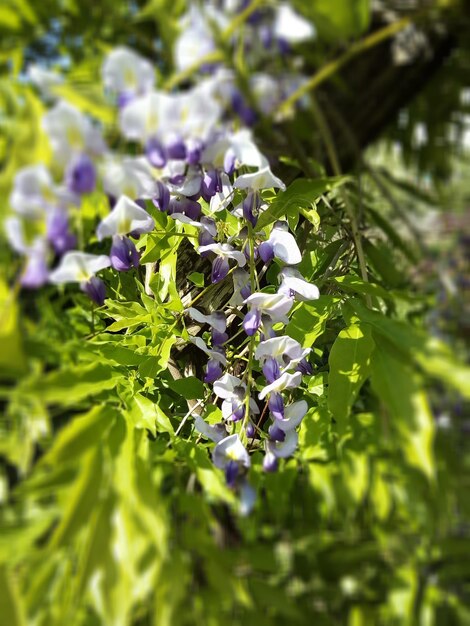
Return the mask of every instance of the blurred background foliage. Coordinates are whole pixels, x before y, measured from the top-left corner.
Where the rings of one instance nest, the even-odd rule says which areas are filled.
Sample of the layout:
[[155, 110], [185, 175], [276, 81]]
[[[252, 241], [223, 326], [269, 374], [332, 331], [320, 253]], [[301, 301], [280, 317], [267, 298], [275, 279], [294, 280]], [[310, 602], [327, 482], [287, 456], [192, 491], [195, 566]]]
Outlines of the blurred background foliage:
[[[315, 369], [306, 393], [311, 409], [301, 428], [299, 453], [273, 475], [262, 475], [255, 463], [250, 476], [259, 493], [253, 515], [243, 518], [234, 513], [234, 499], [200, 443], [196, 445], [188, 429], [174, 435], [191, 399], [201, 398], [198, 384], [175, 388], [166, 366], [179, 331], [169, 310], [157, 307], [123, 274], [114, 286], [123, 295], [93, 318], [86, 297], [49, 288], [33, 294], [14, 289], [19, 263], [2, 240], [0, 256], [3, 277], [0, 287], [1, 454], [0, 621], [6, 625], [79, 625], [301, 624], [369, 626], [470, 624], [469, 397], [468, 343], [470, 302], [469, 276], [470, 12], [466, 1], [295, 0], [295, 7], [314, 22], [319, 36], [314, 45], [301, 44], [302, 72], [309, 77], [330, 66], [329, 77], [306, 96], [309, 105], [292, 119], [261, 120], [254, 132], [287, 183], [301, 176], [350, 173], [353, 183], [320, 196], [306, 192], [289, 210], [288, 219], [303, 235], [306, 253], [301, 270], [319, 283], [322, 298], [297, 310], [287, 331], [314, 348]], [[104, 54], [116, 45], [127, 44], [155, 62], [159, 85], [186, 84], [192, 76], [175, 76], [170, 49], [187, 3], [180, 1], [3, 0], [0, 9], [0, 186], [3, 216], [15, 171], [26, 164], [50, 161], [49, 148], [39, 123], [45, 106], [27, 75], [31, 62], [62, 72], [66, 81], [54, 91], [100, 121], [112, 139], [115, 114], [100, 87], [100, 67]], [[355, 223], [363, 240], [368, 278], [365, 282], [354, 254]], [[374, 43], [368, 35], [404, 19], [410, 22], [393, 37]], [[251, 70], [221, 43], [221, 54], [243, 79]], [[101, 197], [94, 197], [84, 209], [85, 228], [100, 212]], [[268, 60], [264, 71], [289, 71], [289, 61], [279, 56]], [[157, 255], [173, 248], [168, 236], [158, 243]], [[175, 255], [169, 275], [177, 273]], [[172, 294], [173, 307], [182, 302]]]

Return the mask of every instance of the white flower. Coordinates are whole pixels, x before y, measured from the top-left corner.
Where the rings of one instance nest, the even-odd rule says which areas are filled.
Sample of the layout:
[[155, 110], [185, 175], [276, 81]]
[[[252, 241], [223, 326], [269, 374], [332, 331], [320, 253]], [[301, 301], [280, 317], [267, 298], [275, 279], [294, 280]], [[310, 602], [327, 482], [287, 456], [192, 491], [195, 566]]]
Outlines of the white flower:
[[72, 158], [78, 154], [85, 152], [92, 155], [99, 155], [105, 151], [105, 145], [100, 130], [92, 124], [91, 120], [76, 108], [64, 101], [59, 101], [53, 108], [46, 113], [43, 119], [43, 127], [49, 138], [56, 161], [64, 166], [68, 164]]
[[288, 336], [278, 336], [264, 341], [259, 344], [255, 352], [255, 358], [263, 363], [268, 357], [275, 358], [286, 369], [292, 368], [308, 355], [311, 350], [310, 348], [303, 349], [299, 342]]
[[118, 93], [123, 93], [142, 94], [150, 91], [153, 87], [155, 80], [155, 76], [153, 68], [150, 62], [132, 50], [124, 46], [119, 46], [110, 52], [103, 63], [102, 70], [102, 77], [105, 88]]
[[208, 17], [221, 28], [225, 27], [227, 21], [224, 15], [219, 12], [214, 8], [206, 5], [204, 13], [198, 6], [190, 6], [189, 11], [181, 18], [180, 23], [182, 30], [174, 45], [174, 57], [175, 65], [178, 71], [183, 71], [191, 67], [201, 59], [212, 52], [215, 48], [211, 28], [209, 25]]
[[218, 256], [226, 258], [230, 258], [236, 260], [239, 267], [243, 267], [246, 263], [246, 259], [245, 255], [241, 252], [236, 250], [228, 244], [221, 244], [215, 243], [208, 245], [199, 247], [199, 253], [208, 252], [208, 251], [213, 252]]
[[292, 307], [294, 302], [289, 298], [281, 294], [276, 294], [254, 293], [243, 302], [251, 308], [255, 308], [261, 311], [261, 313], [267, 313], [274, 323], [279, 322], [287, 323], [288, 321], [286, 316]]
[[206, 147], [202, 154], [201, 158], [202, 162], [211, 164], [216, 167], [223, 167], [225, 156], [230, 149], [236, 160], [236, 167], [243, 165], [250, 167], [256, 167], [260, 168], [265, 167], [268, 163], [267, 159], [259, 150], [253, 140], [251, 131], [247, 129], [243, 129], [235, 133], [221, 137]]
[[287, 434], [283, 442], [267, 440], [266, 443], [266, 448], [267, 452], [271, 454], [277, 458], [286, 458], [292, 455], [295, 451], [297, 446], [298, 440], [298, 435], [295, 430], [291, 430], [286, 433]]
[[289, 372], [284, 372], [281, 376], [272, 383], [264, 387], [259, 394], [260, 401], [270, 393], [275, 392], [280, 392], [286, 389], [298, 387], [301, 383], [302, 376], [300, 372], [296, 372], [293, 374], [287, 373]]
[[284, 419], [276, 419], [275, 424], [282, 430], [287, 433], [288, 432], [295, 429], [300, 424], [308, 409], [307, 401], [303, 400], [300, 400], [286, 407], [284, 411]]
[[211, 214], [218, 212], [226, 208], [230, 203], [232, 199], [233, 195], [233, 190], [231, 182], [228, 176], [225, 172], [222, 172], [220, 176], [222, 184], [222, 191], [217, 193], [212, 197], [210, 201], [209, 208]]
[[19, 254], [28, 255], [32, 253], [36, 248], [43, 246], [47, 247], [46, 241], [45, 237], [38, 235], [34, 238], [32, 242], [28, 241], [25, 237], [24, 224], [18, 217], [10, 217], [4, 220], [4, 230], [9, 243], [13, 250]]
[[152, 231], [155, 223], [152, 217], [141, 207], [126, 196], [121, 196], [113, 209], [106, 218], [101, 221], [97, 228], [97, 236], [99, 240], [116, 235], [126, 235], [131, 233], [140, 234]]
[[201, 416], [197, 415], [195, 416], [194, 426], [197, 431], [205, 437], [217, 443], [219, 442], [227, 436], [227, 432], [225, 426], [221, 424], [216, 426], [209, 425]]
[[126, 139], [138, 141], [144, 144], [148, 139], [157, 137], [162, 138], [168, 131], [167, 121], [172, 119], [173, 103], [173, 98], [171, 95], [155, 91], [149, 93], [134, 100], [121, 110], [119, 123], [122, 134]]
[[227, 361], [225, 355], [220, 352], [209, 348], [201, 337], [190, 337], [189, 340], [200, 349], [212, 360], [220, 362], [223, 366], [227, 366]]
[[272, 245], [274, 256], [289, 265], [300, 263], [302, 259], [301, 254], [295, 239], [292, 234], [287, 231], [287, 225], [285, 229], [281, 223], [277, 223], [273, 229], [268, 240], [268, 242]]
[[297, 295], [299, 300], [314, 300], [320, 298], [320, 293], [317, 286], [305, 280], [298, 270], [288, 267], [281, 270], [279, 275], [281, 282], [278, 292], [288, 296], [293, 292]]
[[214, 465], [220, 469], [224, 469], [230, 461], [235, 461], [242, 464], [246, 467], [250, 467], [250, 458], [248, 453], [241, 441], [238, 434], [233, 434], [221, 440], [214, 448], [212, 456]]
[[199, 85], [186, 92], [175, 95], [174, 105], [171, 120], [167, 120], [173, 124], [174, 131], [183, 138], [187, 139], [189, 138], [205, 140], [215, 130], [216, 126], [222, 115], [222, 109], [219, 103], [205, 85]]
[[277, 8], [274, 26], [274, 33], [277, 38], [282, 39], [291, 44], [299, 43], [315, 36], [316, 30], [312, 24], [293, 10], [289, 4], [283, 2]]
[[73, 251], [65, 254], [62, 258], [58, 267], [49, 274], [49, 281], [55, 284], [59, 284], [71, 282], [86, 282], [98, 272], [103, 269], [109, 267], [111, 263], [109, 257], [105, 255], [96, 255]]
[[218, 332], [223, 333], [226, 329], [227, 322], [225, 316], [223, 312], [216, 312], [209, 315], [205, 315], [196, 309], [191, 306], [187, 311], [191, 318], [197, 322], [203, 324], [207, 324], [216, 329]]
[[66, 190], [55, 186], [49, 171], [43, 164], [28, 166], [18, 171], [15, 177], [13, 189], [9, 199], [10, 204], [16, 212], [26, 217], [33, 218], [39, 218], [44, 216], [44, 212], [55, 207], [63, 207], [74, 202], [74, 196]]
[[268, 115], [275, 109], [281, 100], [282, 94], [280, 84], [277, 80], [267, 74], [259, 73], [250, 78], [250, 88], [256, 101], [258, 108], [263, 114]]
[[240, 189], [250, 189], [254, 191], [258, 191], [262, 189], [279, 188], [282, 190], [286, 189], [285, 184], [273, 174], [269, 166], [265, 166], [257, 171], [249, 174], [244, 174], [238, 177], [233, 186]]
[[246, 386], [244, 382], [235, 376], [226, 373], [219, 379], [214, 382], [213, 388], [214, 392], [219, 398], [226, 399], [230, 399], [234, 398], [241, 399], [246, 395]]
[[103, 187], [105, 192], [117, 198], [124, 195], [134, 199], [141, 198], [150, 198], [154, 196], [156, 191], [156, 182], [152, 174], [152, 170], [147, 161], [144, 157], [127, 157], [120, 159], [114, 157], [106, 160], [103, 166]]

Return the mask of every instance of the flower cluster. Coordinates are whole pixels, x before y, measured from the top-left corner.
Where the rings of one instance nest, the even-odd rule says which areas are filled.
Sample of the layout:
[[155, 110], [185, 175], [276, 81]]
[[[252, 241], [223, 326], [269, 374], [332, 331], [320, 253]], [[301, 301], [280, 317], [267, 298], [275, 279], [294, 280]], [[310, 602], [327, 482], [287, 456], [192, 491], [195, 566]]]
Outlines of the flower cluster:
[[[155, 89], [153, 65], [128, 48], [116, 48], [106, 59], [101, 70], [105, 89], [118, 108], [119, 130], [125, 145], [132, 145], [132, 156], [110, 149], [98, 125], [65, 101], [54, 102], [42, 121], [51, 145], [54, 171], [61, 171], [61, 183], [57, 183], [45, 165], [33, 165], [17, 173], [10, 201], [14, 214], [5, 221], [6, 233], [13, 248], [26, 259], [19, 281], [25, 288], [37, 288], [49, 282], [55, 284], [76, 283], [100, 307], [106, 300], [106, 284], [97, 274], [107, 269], [126, 273], [141, 264], [140, 237], [155, 230], [156, 211], [167, 214], [168, 218], [198, 230], [196, 252], [211, 261], [211, 283], [233, 280], [233, 294], [223, 311], [204, 312], [192, 306], [184, 313], [210, 332], [208, 343], [200, 336], [191, 336], [191, 342], [208, 356], [204, 377], [213, 404], [219, 404], [223, 421], [214, 425], [196, 415], [195, 426], [200, 435], [216, 444], [212, 452], [213, 464], [224, 471], [228, 487], [238, 491], [247, 511], [253, 504], [253, 491], [247, 480], [251, 449], [265, 449], [263, 468], [269, 472], [276, 470], [279, 459], [293, 455], [298, 439], [296, 429], [309, 408], [304, 400], [292, 401], [293, 391], [300, 386], [303, 375], [312, 373], [308, 350], [282, 331], [296, 300], [318, 299], [318, 289], [304, 279], [296, 267], [301, 261], [301, 252], [286, 222], [278, 221], [271, 226], [258, 228], [259, 215], [268, 208], [265, 198], [269, 189], [285, 190], [285, 184], [272, 173], [269, 161], [258, 148], [249, 129], [235, 124], [229, 115], [231, 104], [242, 119], [232, 76], [221, 68], [188, 90], [169, 93]], [[176, 63], [181, 69], [212, 49], [212, 38], [199, 30], [208, 26], [199, 13], [191, 11], [176, 47]], [[77, 225], [81, 203], [97, 189], [107, 194], [110, 210], [97, 225], [89, 242], [79, 241]], [[283, 3], [274, 15], [270, 13], [270, 42], [287, 45], [285, 24], [297, 20], [297, 29], [286, 28], [298, 40], [313, 34], [288, 6]], [[278, 269], [278, 286], [262, 285], [269, 265], [274, 263]], [[229, 237], [222, 221], [229, 212], [236, 218], [237, 228]], [[267, 28], [265, 19], [253, 14], [251, 25], [257, 29]], [[105, 254], [93, 254], [82, 249], [90, 245], [105, 246]]]

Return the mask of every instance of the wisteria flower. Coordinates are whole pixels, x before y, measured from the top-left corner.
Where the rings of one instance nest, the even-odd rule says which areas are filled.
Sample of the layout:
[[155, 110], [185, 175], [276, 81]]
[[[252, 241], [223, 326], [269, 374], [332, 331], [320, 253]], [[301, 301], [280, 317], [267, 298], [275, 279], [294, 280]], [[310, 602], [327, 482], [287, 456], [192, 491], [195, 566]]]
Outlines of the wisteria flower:
[[13, 189], [9, 199], [10, 205], [17, 213], [29, 218], [41, 218], [46, 211], [54, 207], [64, 207], [73, 202], [75, 198], [66, 190], [55, 185], [48, 169], [42, 164], [28, 166], [20, 170], [16, 175], [14, 181]]
[[65, 101], [60, 101], [46, 113], [43, 119], [43, 127], [49, 138], [55, 158], [59, 164], [67, 165], [72, 158], [82, 153], [86, 153], [90, 155], [98, 155], [103, 153], [106, 148], [100, 129], [92, 124], [91, 120], [76, 108]]
[[287, 389], [296, 388], [301, 384], [302, 376], [301, 372], [296, 372], [292, 374], [288, 372], [283, 372], [280, 377], [276, 379], [270, 384], [264, 387], [260, 392], [258, 396], [260, 400], [264, 399], [267, 395], [274, 392], [278, 393]]
[[290, 297], [296, 297], [296, 299], [305, 301], [318, 299], [321, 295], [317, 286], [305, 280], [297, 269], [289, 267], [287, 267], [282, 269], [278, 276], [281, 281], [278, 292]]
[[121, 236], [132, 234], [136, 235], [150, 232], [154, 229], [155, 223], [152, 217], [143, 208], [126, 196], [121, 196], [113, 209], [106, 218], [101, 221], [97, 229], [97, 236], [100, 241], [106, 237]]
[[215, 447], [212, 454], [213, 463], [217, 467], [224, 470], [226, 478], [227, 484], [232, 487], [236, 484], [236, 480], [242, 467], [246, 468], [250, 467], [250, 458], [246, 449], [243, 445], [238, 434], [233, 434], [221, 440]]
[[277, 222], [273, 228], [267, 241], [261, 243], [258, 247], [258, 253], [262, 260], [267, 263], [275, 257], [289, 265], [298, 264], [301, 260], [301, 253], [298, 247], [295, 239], [292, 234], [288, 232], [288, 227], [286, 223], [282, 222]]
[[271, 338], [261, 342], [258, 346], [255, 352], [255, 357], [262, 363], [269, 359], [275, 359], [281, 367], [281, 373], [286, 370], [294, 367], [304, 359], [311, 352], [310, 348], [303, 349], [299, 342], [288, 336], [282, 336]]
[[109, 157], [104, 163], [102, 169], [104, 191], [115, 199], [121, 196], [126, 196], [132, 200], [153, 198], [158, 192], [158, 184], [154, 177], [150, 166], [144, 157], [127, 157], [120, 159], [113, 157]]
[[105, 88], [120, 96], [129, 98], [138, 94], [144, 94], [152, 90], [155, 80], [155, 74], [151, 63], [132, 50], [124, 46], [120, 46], [115, 48], [109, 53], [104, 62], [102, 68], [102, 77]]
[[197, 432], [198, 432], [206, 438], [211, 440], [216, 443], [218, 443], [222, 440], [227, 437], [227, 429], [224, 423], [220, 423], [213, 425], [208, 424], [200, 415], [196, 415], [194, 423], [194, 426]]
[[254, 334], [262, 325], [266, 324], [271, 325], [278, 322], [288, 324], [287, 314], [293, 306], [293, 300], [281, 294], [276, 294], [254, 293], [243, 302], [249, 306], [249, 311], [244, 318], [243, 325], [246, 333], [250, 336]]
[[82, 290], [93, 300], [99, 305], [103, 304], [105, 296], [105, 287], [103, 282], [99, 278], [95, 276], [98, 272], [110, 266], [111, 262], [109, 257], [105, 255], [95, 255], [87, 253], [72, 251], [65, 254], [62, 258], [58, 267], [49, 274], [49, 282], [54, 284], [79, 283]]
[[225, 278], [230, 270], [228, 259], [235, 259], [239, 267], [243, 267], [246, 263], [246, 258], [243, 253], [234, 249], [231, 245], [214, 243], [209, 245], [199, 247], [199, 253], [212, 252], [217, 255], [217, 256], [213, 263], [212, 267], [211, 280], [213, 284], [219, 282]]
[[314, 37], [316, 33], [314, 26], [307, 20], [297, 13], [288, 3], [281, 2], [276, 10], [276, 14], [273, 28], [275, 37], [290, 44], [296, 44], [305, 41]]
[[273, 174], [269, 166], [267, 165], [255, 172], [239, 176], [234, 183], [234, 187], [240, 189], [250, 189], [254, 191], [258, 191], [263, 189], [278, 188], [284, 191], [286, 188], [285, 184], [277, 177]]
[[211, 360], [219, 363], [224, 366], [228, 364], [225, 356], [222, 351], [210, 349], [201, 337], [190, 337], [189, 340], [207, 355]]

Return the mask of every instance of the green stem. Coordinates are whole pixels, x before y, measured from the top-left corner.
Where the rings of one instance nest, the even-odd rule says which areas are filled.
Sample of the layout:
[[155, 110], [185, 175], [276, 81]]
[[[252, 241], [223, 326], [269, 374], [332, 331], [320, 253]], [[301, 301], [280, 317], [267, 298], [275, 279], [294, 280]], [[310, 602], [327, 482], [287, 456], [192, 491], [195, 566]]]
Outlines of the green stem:
[[290, 111], [293, 105], [305, 95], [316, 88], [335, 74], [351, 60], [366, 50], [375, 46], [396, 34], [412, 23], [411, 17], [406, 17], [372, 33], [363, 39], [352, 44], [347, 51], [336, 59], [331, 61], [321, 68], [308, 80], [304, 83], [285, 100], [281, 104], [279, 108], [279, 113], [284, 114]]

